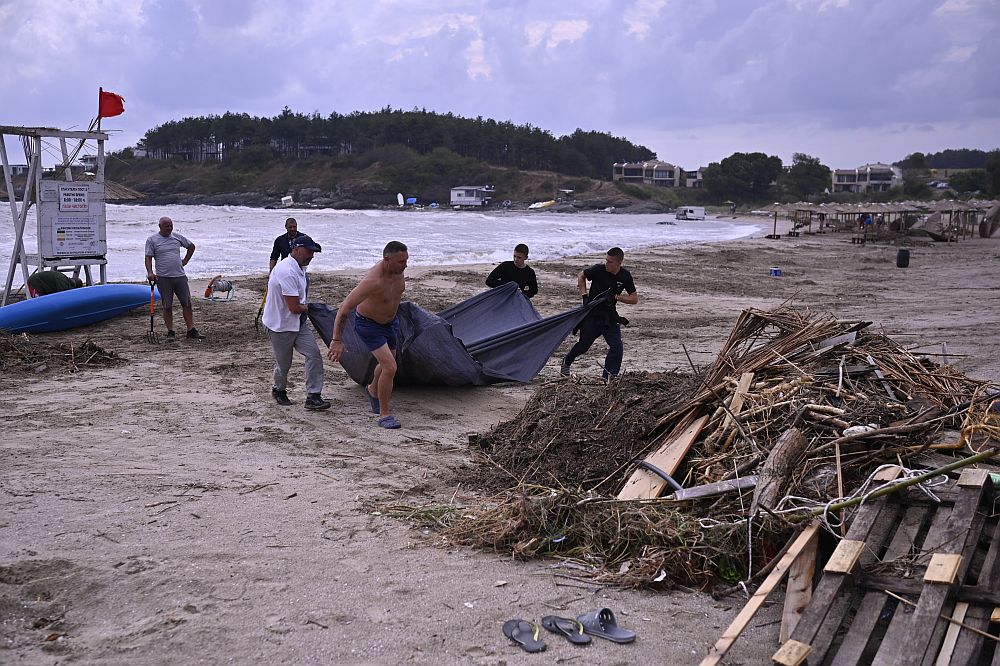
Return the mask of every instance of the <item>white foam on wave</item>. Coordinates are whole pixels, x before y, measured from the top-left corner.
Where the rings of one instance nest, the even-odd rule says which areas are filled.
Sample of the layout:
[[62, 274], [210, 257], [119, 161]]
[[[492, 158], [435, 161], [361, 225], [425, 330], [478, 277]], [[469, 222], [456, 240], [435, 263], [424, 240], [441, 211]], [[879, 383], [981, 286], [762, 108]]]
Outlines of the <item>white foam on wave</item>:
[[[236, 206], [141, 206], [107, 205], [108, 279], [141, 281], [145, 275], [143, 260], [145, 239], [155, 231], [160, 216], [172, 217], [176, 231], [192, 240], [198, 249], [186, 270], [191, 278], [265, 273], [274, 238], [282, 232], [285, 218], [294, 215], [300, 229], [321, 244], [324, 250], [314, 258], [310, 270], [319, 272], [370, 267], [380, 258], [383, 245], [391, 239], [408, 244], [411, 266], [496, 263], [510, 258], [515, 243], [527, 243], [532, 261], [601, 253], [616, 244], [627, 252], [652, 246], [731, 240], [751, 235], [761, 228], [753, 224], [714, 220], [674, 221], [670, 215], [505, 213], [460, 212], [451, 210], [421, 211], [364, 210], [268, 210]], [[14, 237], [9, 207], [0, 212], [0, 279], [5, 279]], [[34, 221], [29, 218], [26, 246], [30, 254], [36, 246]], [[656, 224], [661, 221], [676, 222], [670, 225]]]

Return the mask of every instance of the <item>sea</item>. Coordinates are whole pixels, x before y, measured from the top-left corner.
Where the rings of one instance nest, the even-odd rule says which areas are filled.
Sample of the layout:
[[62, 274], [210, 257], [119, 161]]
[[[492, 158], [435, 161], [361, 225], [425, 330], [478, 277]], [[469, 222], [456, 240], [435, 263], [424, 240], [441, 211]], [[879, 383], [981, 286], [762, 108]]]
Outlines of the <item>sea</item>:
[[[526, 243], [530, 250], [529, 262], [600, 253], [616, 245], [627, 252], [655, 246], [726, 241], [748, 236], [762, 229], [758, 224], [711, 218], [699, 221], [675, 220], [672, 214], [577, 213], [573, 214], [512, 211], [471, 212], [446, 209], [400, 210], [266, 209], [235, 206], [178, 205], [160, 206], [110, 205], [106, 206], [108, 281], [144, 282], [144, 239], [157, 231], [158, 218], [168, 215], [174, 222], [174, 230], [194, 242], [197, 250], [186, 269], [190, 278], [265, 274], [274, 238], [284, 232], [284, 219], [295, 216], [300, 231], [308, 234], [323, 247], [311, 262], [310, 271], [321, 272], [368, 268], [380, 259], [382, 249], [388, 241], [397, 240], [408, 245], [410, 266], [491, 264], [510, 259], [514, 244]], [[15, 234], [9, 205], [0, 205], [0, 285], [5, 284]], [[24, 239], [28, 254], [37, 252], [37, 223], [31, 210]], [[22, 281], [15, 276], [15, 289]]]

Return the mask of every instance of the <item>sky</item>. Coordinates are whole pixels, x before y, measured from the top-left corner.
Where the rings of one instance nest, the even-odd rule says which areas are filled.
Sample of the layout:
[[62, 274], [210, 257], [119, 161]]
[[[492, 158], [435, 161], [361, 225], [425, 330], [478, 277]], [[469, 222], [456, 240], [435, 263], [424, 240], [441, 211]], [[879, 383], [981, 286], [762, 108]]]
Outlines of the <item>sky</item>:
[[[645, 146], [664, 160], [692, 170], [738, 151], [775, 154], [788, 164], [796, 151], [817, 157], [830, 168], [847, 168], [951, 148], [1000, 148], [1000, 0], [525, 0], [0, 0], [0, 124], [85, 129], [96, 113], [99, 86], [125, 98], [125, 114], [101, 121], [111, 137], [108, 151], [134, 145], [148, 130], [170, 120], [234, 111], [272, 118], [285, 106], [303, 114], [416, 108], [530, 124], [559, 136], [580, 129], [607, 132]], [[14, 163], [25, 162], [17, 144], [7, 142]]]

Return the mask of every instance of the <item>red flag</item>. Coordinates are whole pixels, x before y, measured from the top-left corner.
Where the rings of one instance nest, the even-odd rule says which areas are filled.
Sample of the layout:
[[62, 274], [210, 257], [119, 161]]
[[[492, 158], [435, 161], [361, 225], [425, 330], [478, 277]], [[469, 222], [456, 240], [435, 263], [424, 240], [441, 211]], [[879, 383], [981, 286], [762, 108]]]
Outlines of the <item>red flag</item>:
[[118, 116], [124, 112], [124, 99], [120, 96], [114, 93], [105, 91], [101, 88], [99, 91], [99, 107], [98, 118]]

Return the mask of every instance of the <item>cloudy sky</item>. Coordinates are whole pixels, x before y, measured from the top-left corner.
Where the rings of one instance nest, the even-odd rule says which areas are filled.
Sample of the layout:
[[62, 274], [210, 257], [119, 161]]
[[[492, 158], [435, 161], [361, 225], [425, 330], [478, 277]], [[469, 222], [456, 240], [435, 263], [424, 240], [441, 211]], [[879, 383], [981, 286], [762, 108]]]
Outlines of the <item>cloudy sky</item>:
[[610, 132], [646, 146], [666, 160], [692, 169], [740, 151], [762, 151], [790, 162], [793, 152], [806, 152], [835, 168], [902, 159], [906, 154], [962, 147], [992, 149], [1000, 144], [1000, 1], [989, 0], [419, 0], [0, 0], [0, 124], [85, 129], [95, 112], [99, 85], [126, 98], [126, 114], [103, 121], [113, 150], [134, 144], [148, 129], [172, 119], [234, 111], [273, 117], [286, 105], [304, 114], [414, 107], [533, 124], [559, 136], [579, 128]]

